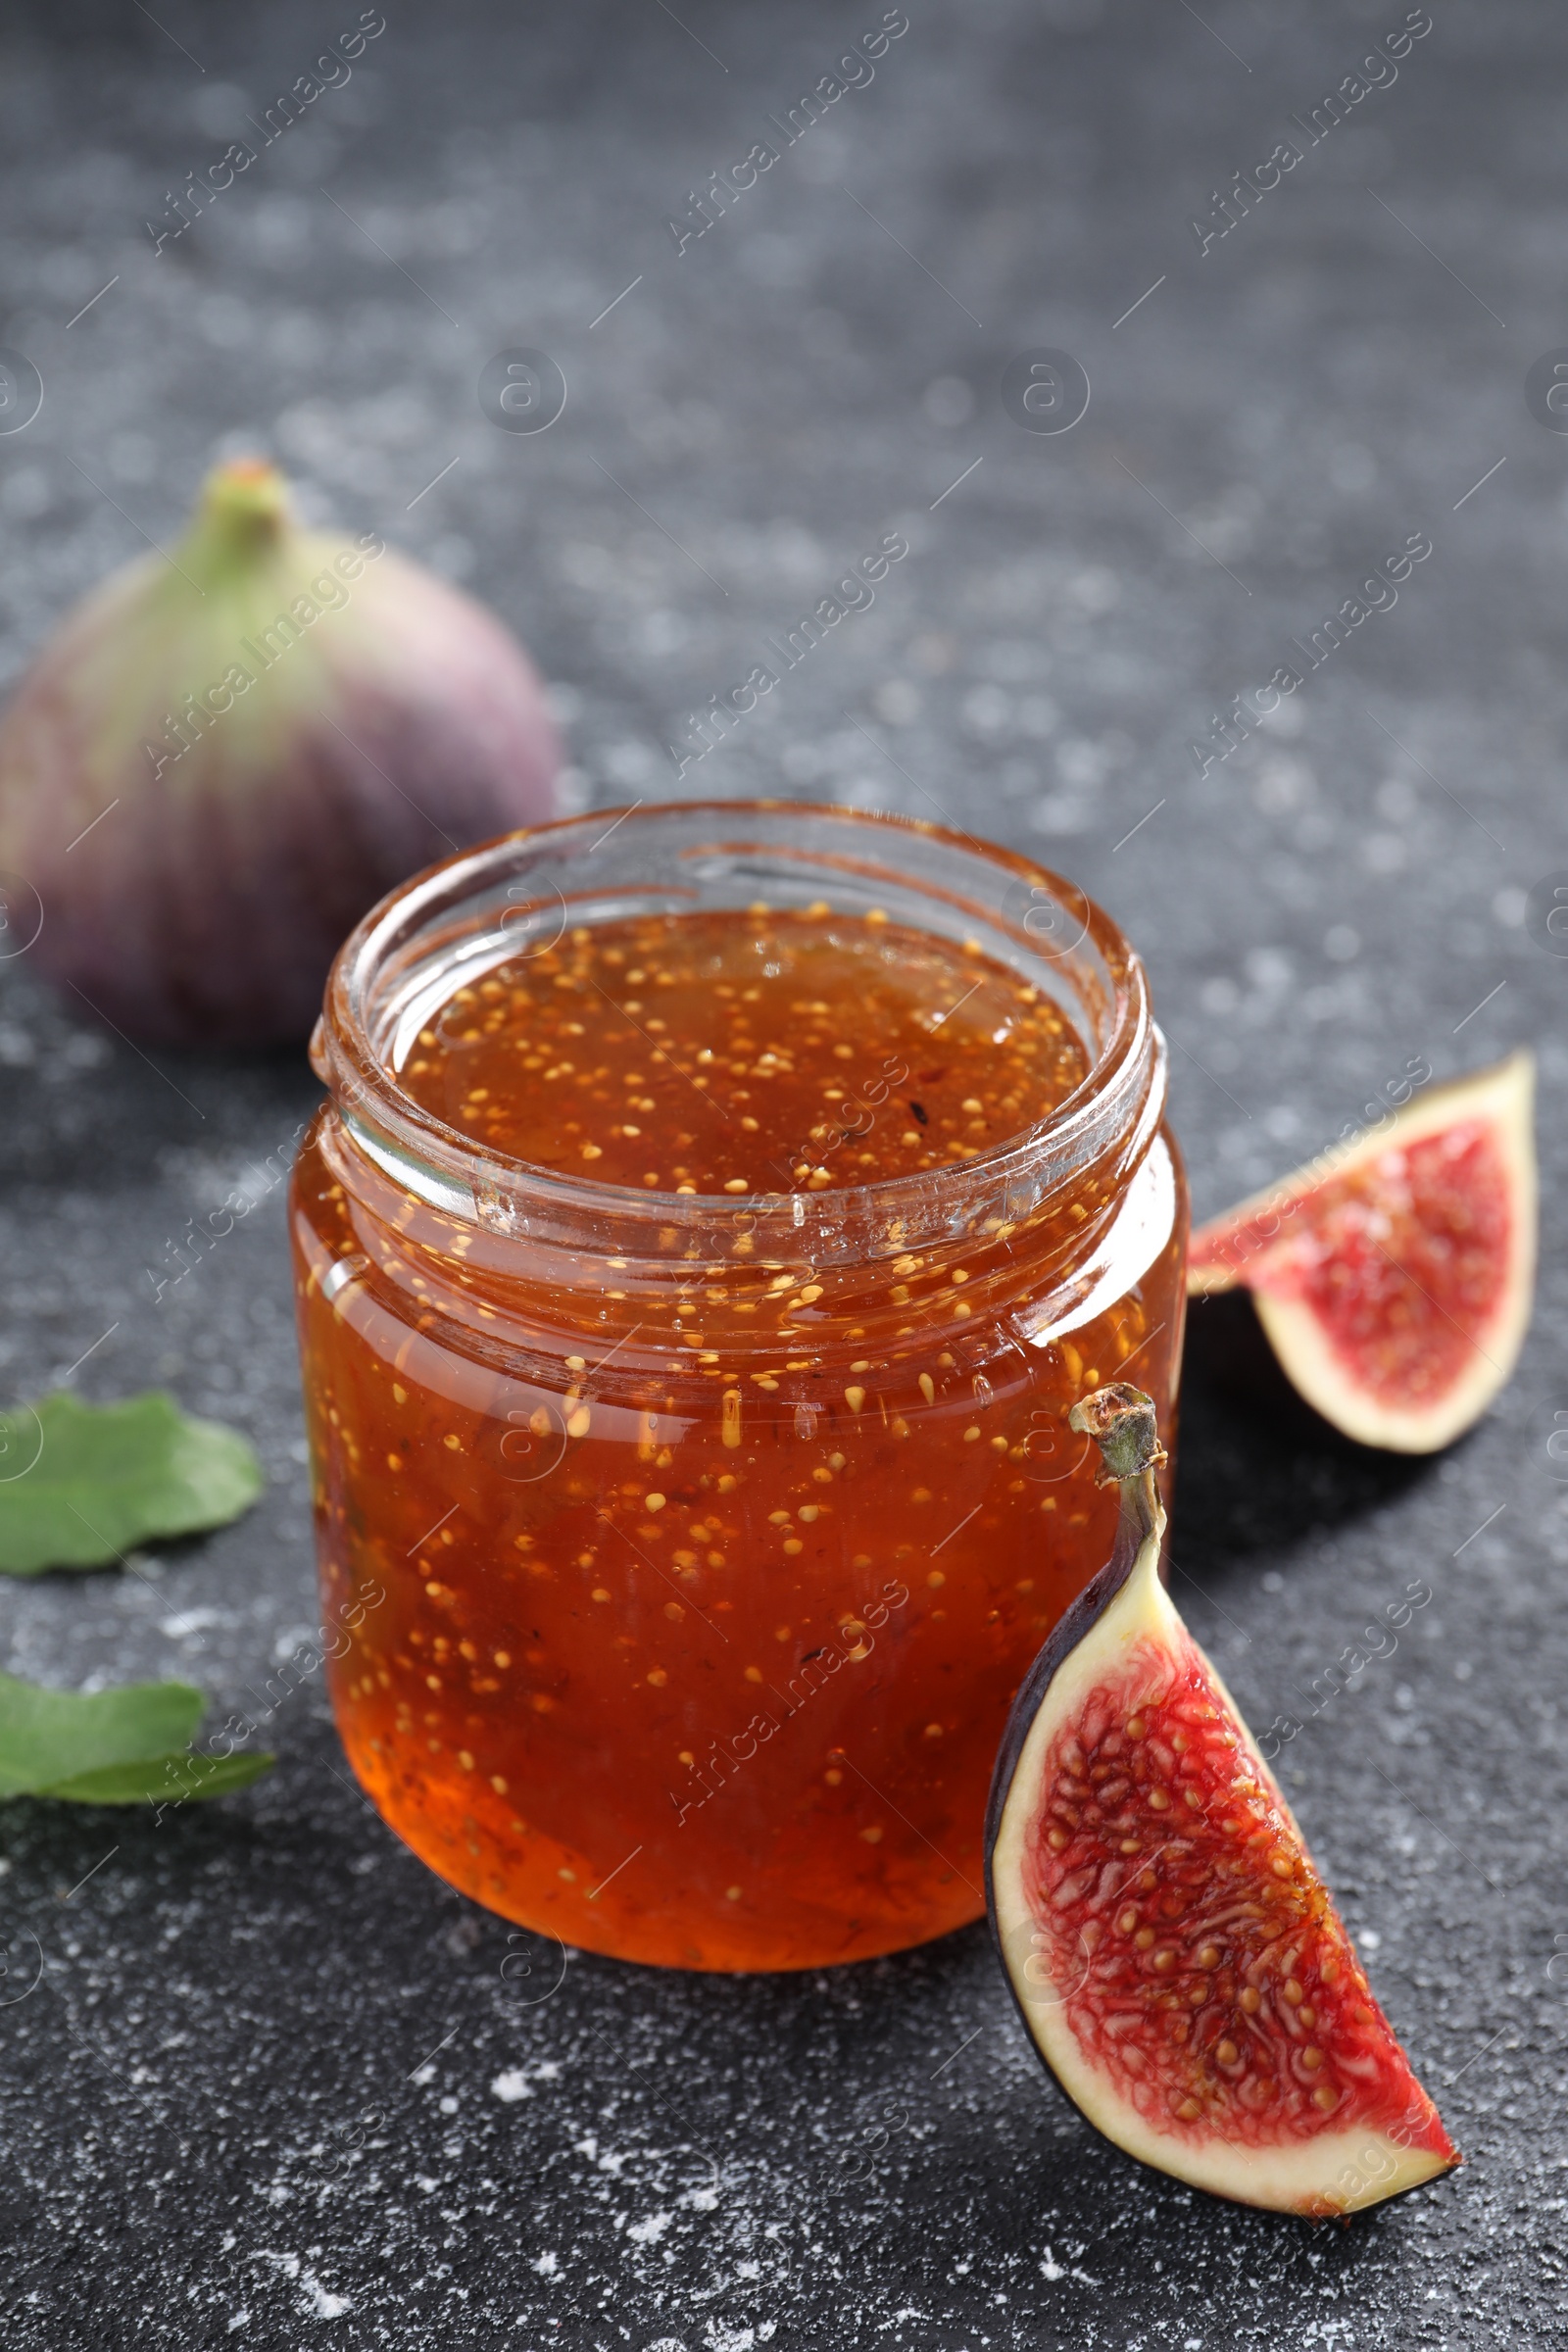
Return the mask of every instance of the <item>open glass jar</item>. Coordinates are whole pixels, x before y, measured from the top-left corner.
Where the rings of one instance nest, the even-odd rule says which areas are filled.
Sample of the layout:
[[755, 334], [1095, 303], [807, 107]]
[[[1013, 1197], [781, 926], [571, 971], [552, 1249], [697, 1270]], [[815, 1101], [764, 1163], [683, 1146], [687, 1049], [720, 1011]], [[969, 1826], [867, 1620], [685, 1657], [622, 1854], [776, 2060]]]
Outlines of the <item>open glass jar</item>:
[[[465, 853], [393, 893], [338, 956], [312, 1056], [330, 1093], [297, 1164], [290, 1208], [325, 1614], [349, 1639], [330, 1675], [338, 1724], [358, 1777], [390, 1825], [443, 1877], [503, 1915], [574, 1944], [644, 1962], [727, 1970], [814, 1967], [908, 1946], [982, 1911], [981, 1821], [1007, 1703], [1044, 1638], [1108, 1553], [1116, 1510], [1065, 1417], [1084, 1390], [1125, 1376], [1150, 1391], [1168, 1429], [1180, 1355], [1187, 1209], [1180, 1160], [1164, 1126], [1165, 1060], [1141, 965], [1117, 928], [1073, 887], [1022, 858], [933, 827], [836, 808], [766, 803], [681, 805], [578, 818]], [[1057, 1008], [1082, 1043], [1088, 1075], [1048, 1117], [955, 1164], [830, 1191], [640, 1193], [501, 1156], [421, 1106], [401, 1077], [416, 1037], [457, 991], [631, 914], [756, 906], [897, 923], [984, 956]]]

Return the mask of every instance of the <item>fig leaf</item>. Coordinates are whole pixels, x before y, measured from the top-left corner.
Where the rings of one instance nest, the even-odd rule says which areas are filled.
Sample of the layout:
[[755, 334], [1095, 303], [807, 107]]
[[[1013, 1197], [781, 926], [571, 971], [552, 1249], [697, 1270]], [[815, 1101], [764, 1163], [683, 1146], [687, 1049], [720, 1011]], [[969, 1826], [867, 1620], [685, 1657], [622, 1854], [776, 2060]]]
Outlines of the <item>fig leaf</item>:
[[259, 1750], [217, 1757], [192, 1752], [188, 1745], [204, 1711], [203, 1693], [194, 1687], [177, 1682], [128, 1685], [89, 1694], [57, 1690], [0, 1673], [0, 1799], [24, 1793], [86, 1803], [126, 1804], [164, 1797], [172, 1801], [215, 1796], [247, 1785], [271, 1765], [271, 1756]]
[[256, 1454], [245, 1439], [220, 1425], [187, 1416], [163, 1392], [154, 1392], [101, 1407], [60, 1392], [0, 1417], [0, 1574], [29, 1576], [50, 1568], [92, 1568], [108, 1564], [139, 1543], [216, 1528], [240, 1516], [260, 1495], [265, 1480]]
[[226, 1794], [250, 1785], [270, 1769], [274, 1759], [269, 1751], [243, 1751], [220, 1758], [182, 1749], [136, 1762], [104, 1767], [30, 1792], [38, 1796], [56, 1800], [105, 1805], [134, 1804], [139, 1802], [203, 1800]]

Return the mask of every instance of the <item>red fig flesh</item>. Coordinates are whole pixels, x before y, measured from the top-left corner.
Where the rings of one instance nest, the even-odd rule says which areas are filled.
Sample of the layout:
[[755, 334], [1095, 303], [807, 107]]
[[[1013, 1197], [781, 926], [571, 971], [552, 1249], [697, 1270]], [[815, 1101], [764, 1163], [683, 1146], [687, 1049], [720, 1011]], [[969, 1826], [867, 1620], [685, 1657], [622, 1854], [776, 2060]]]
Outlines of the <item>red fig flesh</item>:
[[1346, 1152], [1324, 1157], [1194, 1234], [1187, 1280], [1193, 1296], [1246, 1286], [1281, 1364], [1298, 1393], [1332, 1424], [1361, 1443], [1409, 1453], [1436, 1450], [1472, 1426], [1512, 1372], [1529, 1323], [1536, 1261], [1537, 1181], [1532, 1120], [1533, 1061], [1522, 1052], [1498, 1065], [1417, 1098]]
[[458, 847], [554, 815], [559, 745], [539, 679], [515, 641], [486, 610], [368, 533], [353, 541], [300, 530], [290, 518], [283, 480], [270, 465], [243, 461], [210, 476], [193, 526], [171, 560], [155, 555], [117, 573], [68, 614], [31, 664], [0, 723], [0, 866], [30, 883], [45, 910], [33, 959], [128, 1035], [154, 1042], [261, 1043], [308, 1035], [333, 953], [361, 914], [398, 881]]
[[1097, 1438], [1123, 1498], [1115, 1554], [1053, 1634], [1018, 1696], [999, 1759], [987, 1827], [987, 1885], [993, 1928], [1021, 2015], [1048, 2068], [1090, 2121], [1121, 2149], [1198, 2187], [1254, 2205], [1322, 2218], [1371, 2205], [1452, 2168], [1460, 2159], [1381, 2011], [1289, 1808], [1220, 1678], [1184, 1626], [1158, 1576], [1164, 1520], [1152, 1476], [1160, 1454], [1150, 1398], [1118, 1384], [1075, 1405], [1071, 1425]]

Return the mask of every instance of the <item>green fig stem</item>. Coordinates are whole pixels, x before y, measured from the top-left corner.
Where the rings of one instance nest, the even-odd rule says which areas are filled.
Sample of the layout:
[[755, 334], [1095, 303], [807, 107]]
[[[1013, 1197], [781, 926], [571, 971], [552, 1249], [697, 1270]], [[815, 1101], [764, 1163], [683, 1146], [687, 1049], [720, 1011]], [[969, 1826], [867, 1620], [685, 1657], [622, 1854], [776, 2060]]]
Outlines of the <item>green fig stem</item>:
[[241, 459], [214, 467], [204, 482], [197, 507], [179, 550], [179, 564], [187, 576], [203, 588], [251, 571], [280, 544], [292, 524], [286, 477], [274, 466], [263, 459]]
[[1069, 1411], [1069, 1426], [1076, 1432], [1092, 1437], [1100, 1446], [1103, 1464], [1098, 1483], [1120, 1486], [1123, 1517], [1140, 1543], [1162, 1528], [1163, 1516], [1152, 1474], [1168, 1457], [1159, 1443], [1154, 1403], [1148, 1395], [1127, 1384], [1113, 1382], [1079, 1399]]

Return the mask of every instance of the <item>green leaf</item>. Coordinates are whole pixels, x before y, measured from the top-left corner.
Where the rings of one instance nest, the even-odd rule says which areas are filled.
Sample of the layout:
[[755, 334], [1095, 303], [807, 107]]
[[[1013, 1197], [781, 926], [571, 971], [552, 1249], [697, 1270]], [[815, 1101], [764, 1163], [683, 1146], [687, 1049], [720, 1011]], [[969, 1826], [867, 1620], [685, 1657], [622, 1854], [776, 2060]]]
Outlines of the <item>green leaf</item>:
[[0, 1794], [33, 1791], [99, 1769], [145, 1762], [188, 1743], [200, 1723], [205, 1703], [201, 1690], [180, 1682], [134, 1684], [87, 1694], [40, 1687], [8, 1675], [0, 1675]]
[[0, 1798], [25, 1793], [81, 1802], [119, 1804], [161, 1799], [172, 1802], [216, 1796], [249, 1784], [271, 1765], [272, 1756], [254, 1750], [219, 1758], [193, 1752], [189, 1746], [205, 1707], [201, 1691], [180, 1682], [129, 1685], [89, 1694], [48, 1689], [0, 1673]]
[[135, 1763], [114, 1765], [31, 1791], [40, 1797], [94, 1804], [130, 1804], [146, 1801], [178, 1802], [216, 1797], [246, 1787], [270, 1770], [275, 1758], [268, 1751], [243, 1751], [220, 1757], [183, 1750]]
[[0, 1573], [31, 1575], [52, 1567], [102, 1567], [143, 1541], [216, 1528], [239, 1516], [261, 1494], [265, 1479], [254, 1450], [241, 1436], [220, 1425], [184, 1415], [167, 1394], [153, 1392], [114, 1404], [96, 1407], [63, 1392], [0, 1417]]

